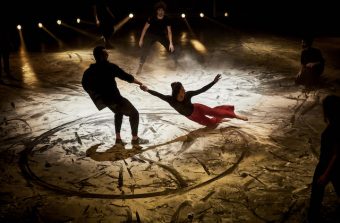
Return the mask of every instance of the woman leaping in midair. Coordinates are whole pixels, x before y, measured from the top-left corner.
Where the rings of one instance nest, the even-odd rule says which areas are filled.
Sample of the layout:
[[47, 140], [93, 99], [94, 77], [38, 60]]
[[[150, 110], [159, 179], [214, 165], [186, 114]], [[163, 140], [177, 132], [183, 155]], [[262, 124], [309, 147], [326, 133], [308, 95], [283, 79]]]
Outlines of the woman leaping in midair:
[[219, 73], [212, 82], [198, 90], [194, 91], [188, 91], [186, 92], [183, 86], [180, 82], [174, 82], [171, 84], [172, 90], [172, 95], [164, 95], [155, 91], [149, 89], [145, 86], [141, 86], [141, 89], [148, 92], [153, 95], [167, 102], [177, 111], [191, 120], [205, 126], [213, 126], [225, 121], [228, 121], [223, 118], [235, 118], [247, 121], [248, 119], [247, 117], [235, 114], [233, 105], [224, 105], [211, 108], [205, 105], [197, 103], [192, 104], [191, 99], [192, 97], [206, 91], [210, 88], [216, 83], [220, 80], [221, 76]]

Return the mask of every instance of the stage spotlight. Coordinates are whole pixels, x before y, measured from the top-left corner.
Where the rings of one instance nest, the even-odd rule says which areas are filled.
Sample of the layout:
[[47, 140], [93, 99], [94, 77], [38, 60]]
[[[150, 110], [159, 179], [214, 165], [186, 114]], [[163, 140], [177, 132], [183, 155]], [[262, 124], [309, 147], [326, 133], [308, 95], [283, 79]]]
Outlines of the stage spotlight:
[[80, 18], [77, 18], [76, 21], [78, 23], [82, 22], [81, 21]]
[[194, 48], [195, 49], [199, 52], [203, 54], [205, 54], [207, 51], [206, 47], [199, 41], [196, 39], [191, 39], [190, 42]]
[[60, 25], [61, 25], [62, 21], [61, 20], [57, 20], [57, 24]]
[[228, 13], [226, 11], [224, 14], [225, 17], [228, 17]]
[[129, 18], [133, 18], [134, 16], [133, 12], [132, 14], [131, 12], [129, 15]]
[[186, 16], [183, 12], [181, 15], [182, 18], [185, 18]]
[[17, 29], [20, 30], [22, 29], [21, 25], [17, 25]]
[[43, 27], [43, 24], [42, 23], [38, 23], [38, 27], [41, 28]]
[[201, 19], [202, 18], [204, 17], [204, 13], [201, 12], [200, 15]]

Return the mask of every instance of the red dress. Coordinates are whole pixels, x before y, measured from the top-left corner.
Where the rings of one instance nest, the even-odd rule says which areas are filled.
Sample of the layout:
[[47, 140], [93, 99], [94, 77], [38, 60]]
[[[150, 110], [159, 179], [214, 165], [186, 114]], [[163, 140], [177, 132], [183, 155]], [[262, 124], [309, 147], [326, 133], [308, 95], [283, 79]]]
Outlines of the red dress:
[[191, 115], [187, 117], [191, 120], [196, 122], [202, 125], [207, 126], [215, 125], [221, 122], [222, 119], [227, 118], [235, 118], [236, 116], [234, 112], [234, 106], [232, 105], [227, 105], [217, 106], [213, 108], [211, 108], [205, 105], [197, 103], [193, 103], [194, 109]]

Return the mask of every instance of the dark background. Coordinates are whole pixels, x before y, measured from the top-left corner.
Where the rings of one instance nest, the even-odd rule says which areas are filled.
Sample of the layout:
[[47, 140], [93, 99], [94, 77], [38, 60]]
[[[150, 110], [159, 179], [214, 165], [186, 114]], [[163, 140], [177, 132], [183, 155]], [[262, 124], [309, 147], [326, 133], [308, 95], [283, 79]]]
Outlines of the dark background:
[[[286, 22], [291, 21], [302, 21], [311, 19], [315, 22], [319, 22], [333, 21], [340, 18], [336, 5], [336, 1], [326, 0], [309, 1], [303, 0], [273, 0], [271, 1], [263, 0], [175, 0], [164, 0], [168, 6], [168, 13], [193, 12], [205, 11], [206, 14], [212, 15], [214, 1], [216, 3], [217, 15], [221, 15], [226, 9], [233, 17], [247, 21], [251, 18], [251, 22], [258, 22], [272, 24], [281, 20]], [[80, 16], [88, 16], [92, 12], [90, 7], [91, 0], [23, 0], [6, 0], [1, 2], [2, 11], [8, 14], [16, 20], [29, 19], [40, 19], [50, 17], [56, 17], [61, 16], [66, 17], [79, 15]], [[148, 12], [157, 1], [153, 0], [109, 0], [116, 14], [121, 15], [133, 11], [139, 14], [144, 14]]]
[[[202, 23], [198, 16], [201, 11], [206, 15], [226, 25], [261, 32], [272, 32], [284, 34], [300, 36], [307, 35], [340, 35], [340, 14], [336, 5], [336, 1], [326, 0], [322, 1], [290, 0], [218, 0], [164, 0], [168, 7], [167, 14], [173, 19], [177, 29], [185, 27], [179, 16], [183, 12], [187, 14], [188, 21], [196, 27], [207, 29], [211, 28], [211, 24]], [[77, 25], [75, 21], [77, 17], [89, 21], [94, 22], [93, 11], [91, 5], [91, 0], [14, 0], [8, 1], [1, 1], [1, 21], [11, 28], [13, 33], [16, 32], [15, 28], [17, 24], [21, 24], [25, 30], [26, 39], [35, 38], [45, 38], [46, 34], [41, 35], [41, 30], [37, 29], [37, 23], [41, 22], [52, 31], [59, 32], [57, 27], [56, 20], [60, 19], [71, 25]], [[148, 15], [152, 12], [153, 6], [157, 1], [153, 0], [107, 0], [111, 3], [111, 8], [119, 21], [131, 12], [135, 14], [134, 22], [129, 22], [128, 28], [137, 30], [141, 30], [144, 22]], [[72, 38], [73, 32], [67, 31], [70, 33], [63, 33], [64, 38]], [[229, 14], [228, 19], [223, 16], [226, 10]], [[82, 29], [90, 29], [90, 26], [87, 27], [83, 26]], [[216, 7], [214, 11], [214, 3]], [[176, 25], [176, 22], [181, 24]]]

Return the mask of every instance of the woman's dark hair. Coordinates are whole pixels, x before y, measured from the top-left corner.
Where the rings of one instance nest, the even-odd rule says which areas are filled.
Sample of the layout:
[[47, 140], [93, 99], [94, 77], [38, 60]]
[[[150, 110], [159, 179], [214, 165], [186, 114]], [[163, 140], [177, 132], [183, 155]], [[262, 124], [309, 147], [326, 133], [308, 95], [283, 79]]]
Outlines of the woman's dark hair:
[[324, 116], [325, 121], [331, 123], [336, 124], [334, 123], [340, 124], [339, 119], [340, 121], [340, 97], [335, 95], [329, 95], [323, 100], [322, 104], [323, 108]]
[[180, 90], [183, 86], [181, 82], [174, 82], [172, 83], [171, 84], [172, 91], [172, 95], [175, 99], [176, 98]]
[[103, 50], [106, 48], [103, 46], [99, 46], [95, 47], [93, 51], [93, 55], [96, 61], [100, 58], [103, 53]]
[[160, 8], [162, 8], [165, 12], [167, 7], [165, 3], [166, 2], [160, 1], [158, 2], [154, 5], [154, 10], [156, 11]]

